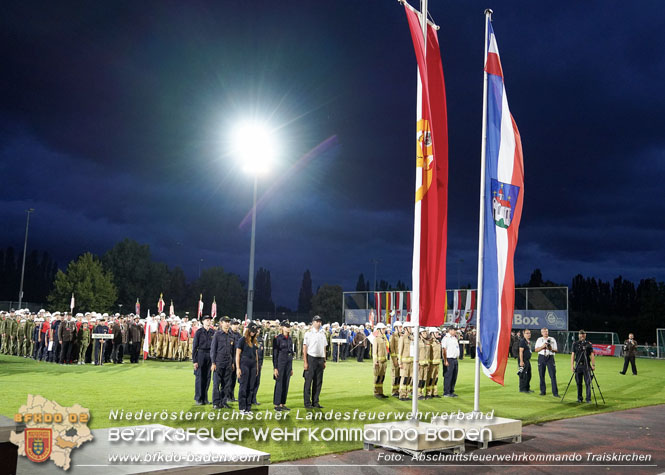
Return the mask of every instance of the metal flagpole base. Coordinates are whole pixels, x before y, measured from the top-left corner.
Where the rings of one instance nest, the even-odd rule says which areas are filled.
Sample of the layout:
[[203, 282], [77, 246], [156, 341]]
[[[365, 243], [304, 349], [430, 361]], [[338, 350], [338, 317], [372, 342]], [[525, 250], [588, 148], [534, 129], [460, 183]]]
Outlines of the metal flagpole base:
[[449, 451], [456, 454], [465, 452], [465, 441], [463, 437], [455, 439], [450, 432], [440, 426], [431, 423], [413, 420], [364, 425], [364, 450], [372, 450], [376, 447], [406, 453], [413, 456], [421, 453], [432, 452]]
[[499, 441], [517, 443], [522, 442], [522, 421], [518, 420], [494, 416], [493, 411], [489, 413], [484, 413], [477, 411], [466, 413], [452, 413], [446, 418], [436, 416], [432, 418], [431, 424], [440, 428], [448, 428], [451, 432], [463, 434], [466, 440], [478, 444], [478, 448], [487, 449], [489, 442]]

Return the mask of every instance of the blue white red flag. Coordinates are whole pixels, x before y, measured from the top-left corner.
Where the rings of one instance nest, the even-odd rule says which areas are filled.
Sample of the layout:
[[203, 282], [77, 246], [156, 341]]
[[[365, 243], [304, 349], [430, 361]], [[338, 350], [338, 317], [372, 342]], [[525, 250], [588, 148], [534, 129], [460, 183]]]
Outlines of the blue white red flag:
[[480, 317], [478, 330], [480, 341], [478, 353], [483, 372], [494, 381], [503, 385], [509, 349], [511, 328], [514, 310], [514, 255], [518, 239], [518, 230], [521, 218], [524, 189], [524, 177], [522, 147], [519, 132], [509, 109], [498, 48], [491, 22], [488, 17], [485, 71], [487, 75], [487, 90], [484, 209], [483, 224], [483, 267]]

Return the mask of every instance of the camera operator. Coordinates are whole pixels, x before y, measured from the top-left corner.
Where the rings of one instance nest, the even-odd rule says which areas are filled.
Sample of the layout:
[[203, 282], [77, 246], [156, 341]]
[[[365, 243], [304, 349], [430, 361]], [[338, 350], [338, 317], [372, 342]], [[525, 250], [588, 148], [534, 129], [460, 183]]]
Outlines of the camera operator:
[[637, 347], [637, 343], [634, 339], [634, 334], [630, 332], [628, 339], [624, 341], [623, 348], [624, 360], [624, 364], [623, 369], [619, 374], [625, 375], [627, 371], [629, 362], [630, 362], [633, 375], [637, 375], [636, 362]]
[[582, 397], [582, 382], [583, 378], [586, 386], [586, 402], [591, 403], [591, 397], [592, 371], [595, 371], [595, 357], [592, 344], [586, 340], [586, 333], [583, 329], [578, 331], [578, 341], [574, 343], [571, 355], [571, 371], [575, 373], [575, 377], [578, 391], [578, 396], [577, 400], [579, 403], [583, 402]]
[[518, 372], [519, 380], [519, 390], [523, 393], [531, 393], [535, 392], [530, 389], [531, 371], [531, 366], [530, 362], [531, 354], [530, 339], [531, 333], [529, 329], [524, 329], [524, 336], [519, 343], [519, 356], [518, 354], [519, 366]]
[[549, 333], [547, 328], [541, 328], [541, 337], [536, 341], [535, 350], [538, 354], [538, 368], [540, 383], [540, 396], [546, 395], [545, 371], [549, 373], [551, 384], [552, 393], [554, 397], [559, 397], [556, 376], [555, 354], [558, 352], [557, 341], [553, 338], [549, 337]]

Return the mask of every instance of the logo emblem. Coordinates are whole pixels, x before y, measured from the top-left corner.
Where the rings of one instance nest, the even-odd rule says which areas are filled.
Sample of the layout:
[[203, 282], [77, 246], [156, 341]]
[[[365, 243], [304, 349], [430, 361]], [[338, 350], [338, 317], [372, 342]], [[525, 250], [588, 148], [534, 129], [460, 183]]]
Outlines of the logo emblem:
[[492, 201], [493, 215], [496, 226], [507, 229], [512, 222], [514, 213], [514, 205], [516, 204], [520, 189], [518, 186], [501, 182], [492, 178], [491, 183]]
[[52, 447], [52, 430], [49, 428], [26, 428], [24, 432], [25, 436], [25, 450], [27, 458], [30, 460], [38, 463], [46, 461], [50, 456]]
[[417, 136], [416, 167], [422, 169], [422, 183], [416, 192], [416, 202], [421, 201], [430, 188], [433, 178], [433, 160], [434, 162], [433, 149], [432, 134], [429, 121], [425, 119], [420, 119], [417, 124]]
[[555, 313], [551, 312], [550, 312], [546, 314], [546, 319], [549, 324], [554, 325], [556, 322], [557, 324], [557, 318]]

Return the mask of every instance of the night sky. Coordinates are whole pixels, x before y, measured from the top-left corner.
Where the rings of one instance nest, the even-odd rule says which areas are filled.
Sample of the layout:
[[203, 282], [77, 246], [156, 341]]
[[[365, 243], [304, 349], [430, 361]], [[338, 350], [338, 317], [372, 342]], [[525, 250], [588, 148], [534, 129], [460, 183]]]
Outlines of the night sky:
[[[183, 267], [188, 278], [196, 278], [201, 258], [205, 267], [219, 265], [247, 280], [250, 227], [244, 219], [251, 207], [252, 181], [230, 151], [230, 131], [243, 117], [267, 118], [279, 138], [278, 161], [259, 183], [259, 196], [270, 190], [258, 209], [256, 266], [270, 269], [275, 303], [295, 308], [303, 270], [310, 268], [315, 288], [326, 282], [354, 290], [359, 272], [373, 279], [373, 258], [379, 259], [377, 279], [410, 283], [413, 229], [416, 62], [403, 9], [395, 0], [283, 1], [33, 1], [2, 2], [0, 54], [0, 214], [4, 228], [0, 245], [22, 248], [26, 209], [32, 207], [29, 249], [47, 250], [62, 266], [86, 250], [100, 255], [125, 237], [149, 244], [155, 259]], [[665, 10], [662, 1], [532, 2], [430, 1], [430, 14], [441, 27], [439, 33], [448, 101], [449, 181], [448, 288], [476, 281], [483, 63], [484, 9], [491, 6], [510, 107], [522, 135], [525, 170], [524, 209], [516, 257], [516, 280], [523, 283], [537, 266], [549, 280], [568, 284], [577, 272], [606, 279], [617, 277], [665, 279], [665, 97], [663, 93]]]

